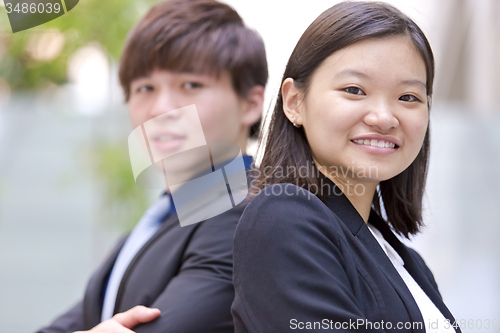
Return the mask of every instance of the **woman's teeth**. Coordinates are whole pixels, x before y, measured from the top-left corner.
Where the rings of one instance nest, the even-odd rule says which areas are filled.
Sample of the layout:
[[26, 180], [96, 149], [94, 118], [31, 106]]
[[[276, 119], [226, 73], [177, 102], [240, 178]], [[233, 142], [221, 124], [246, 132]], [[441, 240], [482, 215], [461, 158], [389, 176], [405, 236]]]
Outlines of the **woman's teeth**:
[[374, 140], [353, 140], [353, 142], [355, 142], [359, 144], [368, 145], [381, 148], [395, 148], [395, 144], [390, 142], [386, 142], [381, 140], [380, 141], [376, 140], [372, 139]]

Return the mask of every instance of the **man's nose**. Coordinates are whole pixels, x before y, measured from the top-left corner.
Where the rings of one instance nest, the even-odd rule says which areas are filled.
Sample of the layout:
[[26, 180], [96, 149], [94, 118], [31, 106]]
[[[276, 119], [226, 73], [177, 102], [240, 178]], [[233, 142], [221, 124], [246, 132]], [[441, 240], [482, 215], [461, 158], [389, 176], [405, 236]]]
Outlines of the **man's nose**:
[[177, 119], [180, 114], [177, 110], [184, 106], [180, 104], [180, 100], [178, 96], [172, 91], [168, 89], [164, 89], [159, 91], [156, 99], [153, 106], [150, 110], [150, 119], [157, 118], [157, 120], [173, 119]]

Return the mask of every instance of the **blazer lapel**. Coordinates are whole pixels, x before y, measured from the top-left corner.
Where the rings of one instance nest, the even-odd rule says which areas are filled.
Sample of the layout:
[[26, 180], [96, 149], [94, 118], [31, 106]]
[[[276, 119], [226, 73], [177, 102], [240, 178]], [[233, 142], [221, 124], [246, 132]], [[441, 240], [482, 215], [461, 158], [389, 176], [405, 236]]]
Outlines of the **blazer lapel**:
[[[101, 316], [104, 296], [104, 291], [106, 287], [109, 276], [116, 260], [128, 236], [128, 235], [120, 239], [120, 240], [109, 256], [97, 270], [90, 279], [85, 292], [84, 301], [84, 321], [87, 329], [90, 329], [99, 324], [101, 320]], [[158, 232], [148, 241], [140, 252], [144, 252], [144, 249], [177, 223], [179, 222], [176, 214], [172, 214], [164, 223]], [[124, 288], [123, 287], [124, 278], [120, 284], [119, 291]], [[117, 304], [119, 303], [121, 296], [120, 291], [117, 300]]]
[[[403, 280], [388, 257], [370, 231], [367, 225], [349, 200], [331, 180], [327, 179], [333, 187], [333, 192], [326, 198], [325, 203], [340, 219], [351, 232], [360, 242], [377, 263], [379, 267], [399, 295], [406, 307], [409, 315], [412, 322], [423, 322], [423, 318], [417, 304]], [[415, 332], [426, 332], [423, 328], [422, 330], [415, 330]]]
[[[173, 213], [167, 217], [160, 228], [141, 248], [136, 254], [129, 264], [125, 271], [120, 283], [118, 290], [113, 314], [129, 309], [138, 303], [131, 302], [124, 304], [123, 300], [125, 287], [127, 286], [130, 275], [134, 272], [135, 267], [140, 259], [149, 248], [162, 237], [170, 230], [175, 227], [179, 224], [179, 220], [177, 214]], [[183, 228], [183, 230], [190, 230], [189, 226]], [[143, 287], [146, 289], [148, 287]]]
[[[370, 221], [382, 234], [386, 240], [398, 253], [403, 260], [405, 268], [426, 294], [440, 311], [445, 318], [449, 319], [452, 324], [455, 320], [454, 317], [444, 303], [441, 297], [417, 263], [412, 257], [406, 246], [401, 243], [400, 241], [390, 229], [386, 222], [373, 211], [372, 210], [370, 217]], [[460, 332], [459, 328], [456, 332]]]
[[[411, 322], [424, 322], [421, 312], [406, 284], [378, 242], [370, 231], [367, 225], [363, 222], [363, 224], [359, 231], [355, 236], [363, 243], [368, 251], [379, 265], [387, 279], [392, 285], [405, 305], [407, 309]], [[414, 332], [426, 332], [423, 328], [421, 330], [415, 329]]]
[[86, 289], [84, 299], [84, 321], [87, 329], [90, 329], [100, 323], [104, 294], [104, 288], [106, 287], [107, 281], [117, 257], [128, 236], [125, 236], [119, 241], [117, 245], [112, 251], [110, 255], [94, 274], [91, 278]]

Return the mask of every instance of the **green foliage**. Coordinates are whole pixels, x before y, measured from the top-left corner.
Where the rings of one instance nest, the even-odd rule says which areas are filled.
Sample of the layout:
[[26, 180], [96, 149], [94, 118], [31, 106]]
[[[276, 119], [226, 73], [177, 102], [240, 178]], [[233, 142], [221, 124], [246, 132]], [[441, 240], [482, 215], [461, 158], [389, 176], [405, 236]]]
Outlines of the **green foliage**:
[[[138, 20], [153, 4], [160, 0], [80, 0], [76, 7], [64, 15], [42, 25], [16, 33], [12, 34], [5, 8], [0, 6], [0, 77], [8, 82], [12, 90], [25, 90], [41, 88], [49, 82], [61, 84], [67, 81], [67, 63], [70, 56], [78, 49], [91, 43], [98, 43], [103, 50], [107, 52], [111, 61], [118, 61], [128, 32]], [[49, 61], [37, 60], [32, 58], [27, 50], [28, 41], [34, 36], [51, 29], [56, 29], [64, 35], [64, 47], [57, 57]]]
[[[53, 84], [60, 85], [66, 83], [68, 79], [67, 71], [69, 58], [80, 48], [90, 44], [97, 45], [107, 53], [110, 62], [118, 63], [128, 32], [153, 4], [160, 2], [160, 0], [80, 0], [76, 7], [64, 15], [42, 25], [20, 32], [12, 33], [5, 8], [0, 5], [0, 81], [5, 79], [13, 92], [39, 89]], [[102, 188], [104, 197], [100, 207], [104, 223], [114, 227], [130, 230], [137, 222], [148, 206], [148, 193], [135, 184], [131, 168], [126, 144], [102, 142], [91, 151], [91, 162]], [[64, 45], [60, 53], [52, 60], [42, 60], [34, 59], [29, 50], [30, 42], [50, 30], [56, 30], [64, 36]]]
[[147, 194], [145, 190], [136, 185], [133, 176], [126, 144], [106, 143], [102, 143], [93, 148], [92, 157], [93, 163], [99, 182], [104, 185], [105, 198], [102, 203], [103, 215], [105, 219], [105, 224], [125, 230], [131, 230], [141, 217], [148, 206]]

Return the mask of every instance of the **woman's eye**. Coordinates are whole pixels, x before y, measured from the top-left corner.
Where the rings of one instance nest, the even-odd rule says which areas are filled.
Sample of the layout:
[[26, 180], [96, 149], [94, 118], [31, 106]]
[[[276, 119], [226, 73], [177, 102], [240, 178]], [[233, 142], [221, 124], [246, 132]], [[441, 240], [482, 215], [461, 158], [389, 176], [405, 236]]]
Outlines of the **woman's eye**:
[[187, 82], [183, 84], [183, 86], [184, 88], [190, 90], [194, 89], [201, 88], [203, 85], [197, 82]]
[[351, 94], [358, 95], [365, 95], [365, 93], [360, 88], [356, 87], [348, 87], [343, 90]]
[[417, 97], [413, 95], [407, 94], [408, 95], [404, 95], [399, 98], [401, 100], [407, 102], [420, 102], [420, 101]]

